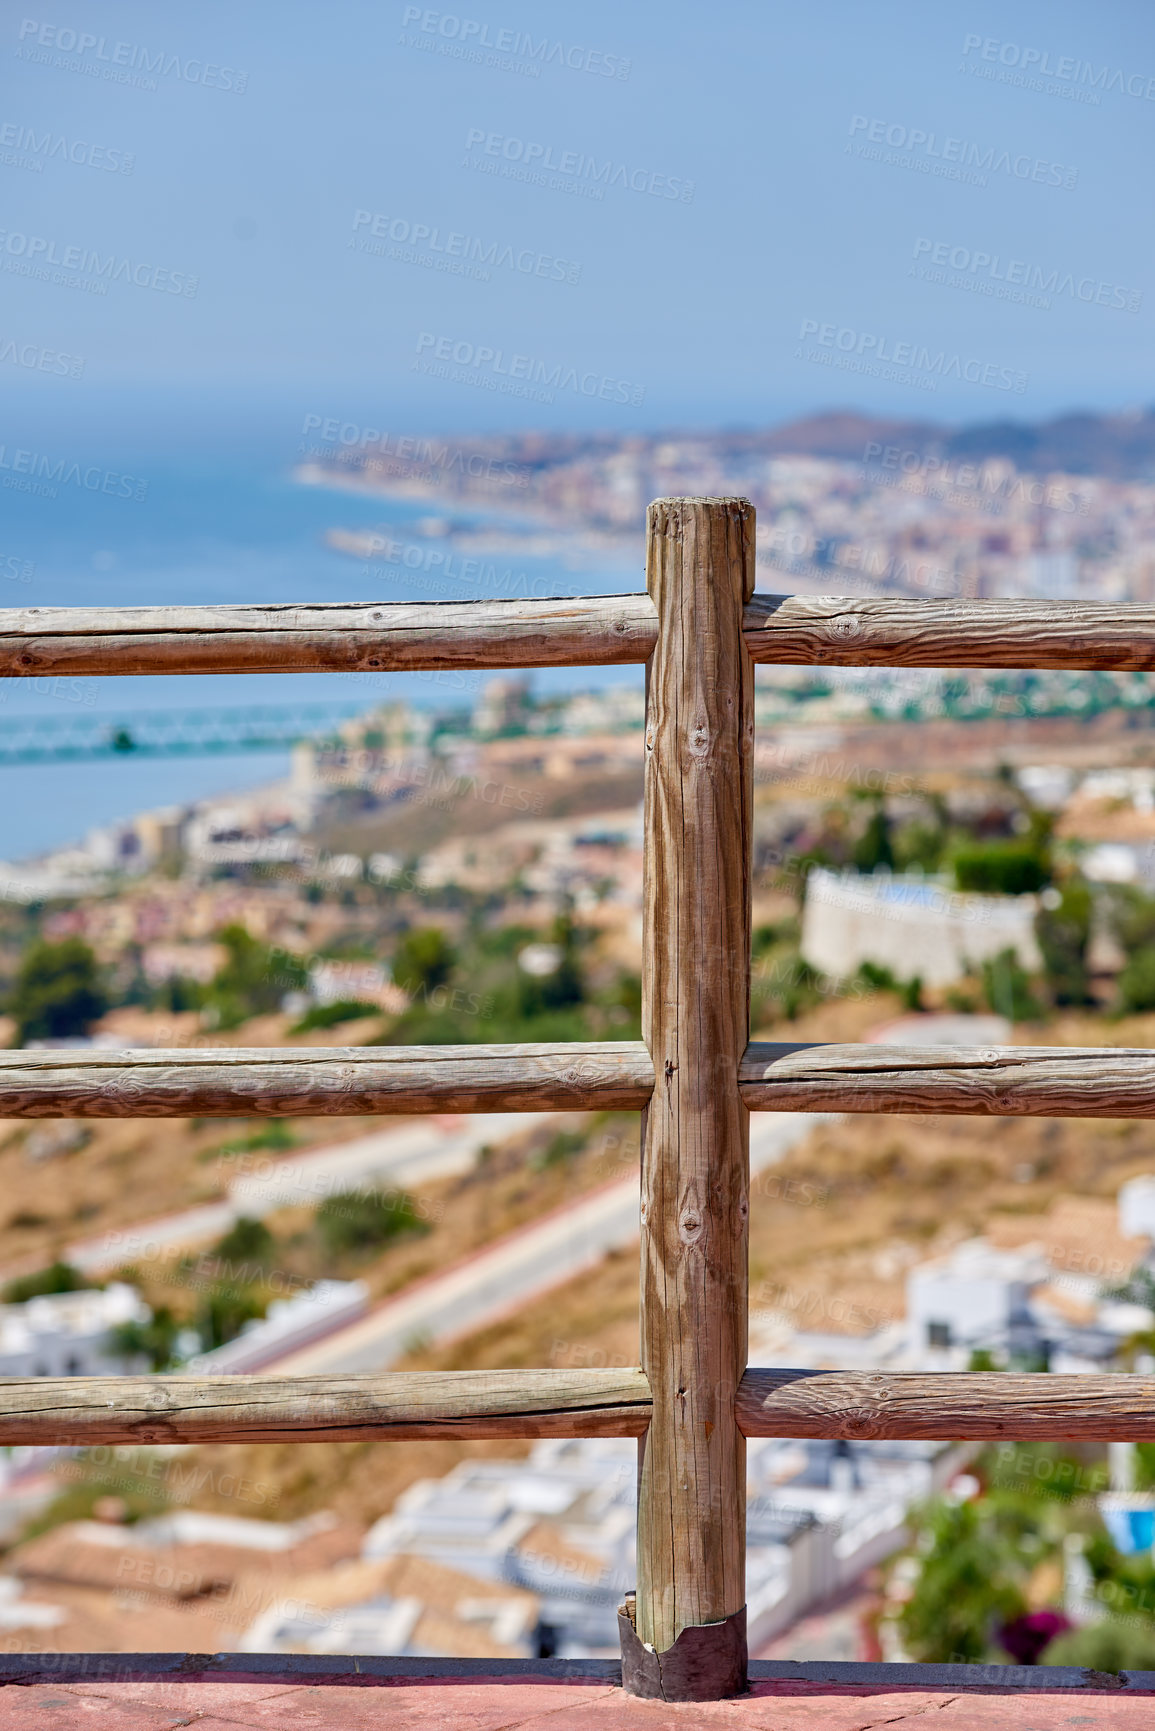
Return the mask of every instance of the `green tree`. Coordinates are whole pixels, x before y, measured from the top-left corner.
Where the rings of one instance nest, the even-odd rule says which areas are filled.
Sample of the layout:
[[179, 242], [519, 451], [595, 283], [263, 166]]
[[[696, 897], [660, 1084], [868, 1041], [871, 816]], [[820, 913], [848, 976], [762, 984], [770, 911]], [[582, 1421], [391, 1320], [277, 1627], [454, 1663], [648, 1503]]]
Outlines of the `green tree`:
[[1147, 947], [1139, 950], [1132, 955], [1118, 977], [1118, 986], [1120, 1006], [1125, 1012], [1138, 1013], [1155, 1009], [1155, 947]]
[[530, 974], [519, 968], [517, 979], [518, 1010], [527, 1021], [549, 1012], [574, 1008], [585, 1000], [585, 989], [578, 951], [581, 934], [567, 912], [558, 916], [549, 930], [548, 939], [560, 951], [560, 960], [553, 972], [544, 976]]
[[987, 894], [1018, 895], [1036, 892], [1046, 886], [1050, 878], [1049, 856], [1031, 839], [1001, 839], [964, 843], [956, 849], [954, 856], [955, 879], [959, 890]]
[[169, 1306], [158, 1306], [147, 1322], [130, 1321], [116, 1325], [110, 1332], [110, 1339], [115, 1351], [127, 1358], [145, 1357], [153, 1373], [169, 1369], [173, 1363], [176, 1339], [181, 1327]]
[[904, 1644], [914, 1659], [922, 1663], [982, 1661], [992, 1644], [996, 1627], [1023, 1613], [1027, 1607], [1021, 1585], [1012, 1572], [1006, 1537], [979, 1501], [956, 1503], [943, 1500], [932, 1505], [925, 1515], [924, 1546], [918, 1578], [899, 1618]]
[[317, 1210], [316, 1224], [326, 1250], [333, 1255], [361, 1252], [381, 1248], [400, 1237], [427, 1233], [431, 1228], [408, 1195], [402, 1192], [353, 1191], [339, 1194], [326, 1199]]
[[194, 1325], [205, 1351], [228, 1343], [239, 1335], [248, 1321], [263, 1318], [268, 1305], [258, 1287], [250, 1284], [223, 1281], [214, 1285], [202, 1298], [197, 1308]]
[[276, 1241], [271, 1231], [262, 1221], [242, 1215], [214, 1246], [213, 1255], [228, 1263], [251, 1266], [257, 1270], [271, 1266], [276, 1254]]
[[861, 872], [870, 873], [881, 867], [894, 868], [895, 856], [891, 838], [890, 825], [883, 800], [878, 798], [862, 834], [854, 844], [852, 855], [854, 865]]
[[1130, 1626], [1127, 1622], [1112, 1619], [1092, 1624], [1063, 1634], [1049, 1644], [1042, 1656], [1042, 1662], [1048, 1666], [1059, 1665], [1088, 1669], [1103, 1673], [1155, 1669], [1155, 1627]]
[[436, 926], [412, 929], [404, 935], [396, 950], [392, 964], [393, 978], [400, 988], [411, 995], [425, 997], [447, 982], [456, 962], [456, 954], [444, 932]]
[[1155, 948], [1155, 897], [1133, 886], [1115, 886], [1109, 893], [1107, 904], [1109, 925], [1122, 948], [1129, 956], [1142, 949]]
[[24, 952], [6, 1008], [17, 1024], [17, 1044], [24, 1045], [29, 1039], [58, 1039], [82, 1036], [109, 1006], [109, 1001], [95, 957], [89, 945], [77, 936], [55, 942], [35, 939]]
[[341, 999], [327, 1004], [312, 1005], [290, 1031], [296, 1035], [318, 1029], [325, 1029], [351, 1021], [380, 1015], [380, 1009], [377, 1004], [365, 1001]]
[[229, 953], [205, 992], [205, 1006], [215, 1012], [217, 1027], [232, 1028], [254, 1016], [277, 1011], [286, 992], [301, 990], [307, 980], [307, 969], [300, 958], [284, 950], [270, 948], [255, 938], [240, 924], [230, 924], [218, 936]]
[[1087, 963], [1087, 952], [1090, 939], [1093, 905], [1090, 887], [1081, 880], [1070, 880], [1063, 886], [1058, 906], [1052, 909], [1042, 907], [1036, 917], [1035, 930], [1044, 963], [1045, 976], [1053, 1002], [1058, 1005], [1082, 1005], [1091, 1001]]
[[1014, 1022], [1036, 1020], [1041, 1014], [1041, 1007], [1032, 992], [1030, 978], [1020, 963], [1014, 950], [1009, 947], [982, 963], [981, 974], [984, 996], [989, 1010]]
[[48, 1267], [10, 1281], [3, 1286], [0, 1296], [4, 1303], [14, 1304], [26, 1302], [35, 1297], [68, 1293], [92, 1288], [96, 1283], [87, 1279], [74, 1266], [62, 1261], [57, 1261]]

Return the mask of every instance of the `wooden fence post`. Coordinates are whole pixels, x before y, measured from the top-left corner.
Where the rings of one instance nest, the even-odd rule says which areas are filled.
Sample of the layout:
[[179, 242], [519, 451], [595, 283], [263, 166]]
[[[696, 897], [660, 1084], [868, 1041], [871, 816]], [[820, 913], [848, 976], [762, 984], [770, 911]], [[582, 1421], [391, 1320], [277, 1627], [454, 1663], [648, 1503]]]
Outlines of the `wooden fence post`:
[[745, 1444], [735, 1418], [735, 1396], [747, 1359], [749, 1114], [739, 1095], [738, 1066], [748, 1039], [753, 718], [753, 671], [742, 633], [743, 609], [754, 588], [754, 509], [745, 499], [657, 500], [648, 513], [647, 586], [658, 613], [658, 639], [647, 673], [642, 1029], [654, 1063], [655, 1087], [642, 1127], [641, 1354], [653, 1394], [653, 1412], [639, 1467], [638, 1594], [622, 1619], [623, 1681], [630, 1692], [675, 1700], [716, 1699], [745, 1688]]

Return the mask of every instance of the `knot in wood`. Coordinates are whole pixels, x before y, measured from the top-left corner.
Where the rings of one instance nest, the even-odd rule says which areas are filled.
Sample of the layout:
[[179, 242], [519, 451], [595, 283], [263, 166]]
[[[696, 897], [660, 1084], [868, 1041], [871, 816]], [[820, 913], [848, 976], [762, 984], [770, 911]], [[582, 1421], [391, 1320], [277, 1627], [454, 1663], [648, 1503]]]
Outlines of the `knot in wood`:
[[688, 738], [688, 748], [692, 756], [701, 757], [708, 755], [710, 744], [710, 730], [704, 721], [697, 721], [690, 730]]
[[682, 1242], [690, 1246], [696, 1245], [702, 1238], [705, 1225], [702, 1212], [692, 1200], [684, 1204], [679, 1216], [678, 1226], [679, 1236]]
[[356, 1072], [353, 1066], [346, 1066], [322, 1070], [318, 1076], [314, 1077], [314, 1081], [325, 1093], [347, 1092], [354, 1087], [356, 1080]]
[[855, 615], [845, 615], [836, 617], [829, 622], [827, 629], [828, 635], [838, 638], [850, 638], [858, 635], [861, 630], [861, 622], [859, 617]]
[[154, 1420], [134, 1427], [133, 1435], [136, 1441], [143, 1444], [163, 1444], [182, 1440], [176, 1427], [169, 1423]]

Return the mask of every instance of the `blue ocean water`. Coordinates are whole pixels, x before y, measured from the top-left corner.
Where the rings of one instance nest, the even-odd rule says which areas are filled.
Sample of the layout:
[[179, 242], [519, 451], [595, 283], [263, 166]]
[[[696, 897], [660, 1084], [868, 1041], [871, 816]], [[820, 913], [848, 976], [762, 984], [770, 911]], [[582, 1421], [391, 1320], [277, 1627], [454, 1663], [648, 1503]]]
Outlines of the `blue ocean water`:
[[[119, 480], [105, 493], [65, 483], [51, 499], [13, 485], [13, 446], [0, 453], [0, 493], [5, 527], [0, 543], [0, 607], [89, 606], [308, 601], [393, 601], [477, 596], [478, 582], [455, 579], [461, 559], [448, 561], [449, 575], [432, 583], [422, 569], [356, 559], [325, 545], [326, 530], [380, 528], [408, 546], [442, 547], [423, 521], [446, 508], [430, 503], [404, 503], [297, 482], [282, 449], [274, 456], [156, 456], [135, 461], [129, 479], [148, 479], [144, 498], [122, 497]], [[0, 767], [0, 858], [21, 859], [78, 838], [89, 828], [146, 808], [275, 779], [287, 770], [287, 756], [268, 753]], [[0, 728], [14, 713], [56, 716], [81, 710], [115, 718], [142, 709], [192, 709], [268, 703], [377, 703], [400, 697], [441, 708], [471, 705], [486, 675], [309, 674], [0, 680]], [[485, 556], [516, 594], [611, 592], [642, 587], [638, 571], [498, 554]], [[539, 688], [590, 687], [642, 677], [640, 668], [546, 670], [536, 676]], [[481, 521], [483, 513], [455, 508], [452, 515]]]

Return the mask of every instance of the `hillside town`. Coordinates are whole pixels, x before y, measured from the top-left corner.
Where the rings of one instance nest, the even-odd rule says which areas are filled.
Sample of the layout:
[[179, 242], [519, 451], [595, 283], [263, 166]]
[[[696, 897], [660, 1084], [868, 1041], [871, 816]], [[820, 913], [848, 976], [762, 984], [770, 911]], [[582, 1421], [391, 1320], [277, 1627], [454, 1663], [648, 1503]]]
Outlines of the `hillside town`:
[[[295, 748], [289, 778], [230, 801], [144, 815], [24, 871], [43, 875], [7, 901], [10, 967], [35, 944], [83, 946], [100, 978], [100, 1013], [61, 1029], [19, 1021], [20, 969], [10, 1001], [14, 1037], [35, 1044], [177, 1045], [241, 1039], [362, 1042], [405, 1028], [455, 1039], [583, 1025], [630, 1037], [640, 915], [640, 692], [632, 684], [543, 702], [521, 681], [492, 681], [456, 725], [396, 703]], [[767, 686], [756, 763], [755, 1031], [824, 1038], [840, 1021], [863, 1037], [939, 1043], [1030, 1039], [1040, 1017], [1084, 1030], [1120, 1005], [1134, 1019], [1155, 1010], [1148, 932], [1155, 784], [1141, 761], [1144, 707], [1104, 706], [1091, 727], [1065, 711], [1027, 721], [1002, 709], [960, 732], [854, 705], [815, 724]], [[201, 1187], [144, 1186], [151, 1216], [95, 1191], [81, 1219], [8, 1217], [2, 1338], [9, 1374], [92, 1374], [162, 1365], [223, 1372], [412, 1361], [412, 1353], [473, 1354], [458, 1295], [414, 1308], [404, 1274], [467, 1206], [471, 1237], [445, 1241], [501, 1268], [502, 1303], [468, 1301], [477, 1326], [499, 1329], [510, 1295], [582, 1280], [572, 1238], [554, 1243], [546, 1276], [513, 1243], [537, 1244], [551, 1201], [590, 1211], [608, 1176], [623, 1192], [594, 1241], [628, 1262], [637, 1240], [628, 1128], [510, 1115], [439, 1127], [311, 1123], [296, 1132], [176, 1128]], [[526, 1458], [463, 1459], [436, 1477], [418, 1467], [368, 1525], [342, 1509], [293, 1513], [285, 1482], [249, 1461], [223, 1467], [190, 1450], [10, 1450], [0, 1502], [9, 1639], [31, 1651], [51, 1629], [63, 1644], [229, 1646], [238, 1650], [592, 1656], [613, 1652], [615, 1607], [631, 1577], [634, 1480], [628, 1444], [541, 1443]], [[1119, 1169], [1118, 1205], [1045, 1182], [1035, 1161], [1015, 1161], [1006, 1181], [1033, 1205], [927, 1239], [876, 1223], [860, 1271], [835, 1250], [794, 1274], [754, 1282], [751, 1353], [766, 1362], [853, 1369], [1034, 1368], [1040, 1373], [1143, 1369], [1155, 1362], [1154, 1163], [1141, 1135]], [[912, 1653], [898, 1585], [916, 1511], [987, 1481], [971, 1447], [763, 1443], [751, 1448], [750, 1610], [753, 1651], [816, 1621], [818, 1651]], [[822, 1127], [795, 1119], [761, 1152], [754, 1222], [837, 1193], [821, 1167]], [[95, 1129], [12, 1128], [0, 1152], [18, 1194], [49, 1163], [122, 1159]], [[563, 1315], [539, 1362], [629, 1362], [611, 1318], [574, 1340]], [[1063, 1614], [1076, 1629], [1102, 1613], [1071, 1546]], [[1151, 1494], [1103, 1471], [1095, 1505], [1104, 1521]], [[538, 1194], [509, 1207], [528, 1176]], [[917, 740], [922, 773], [902, 768]]]
[[330, 542], [386, 582], [404, 579], [433, 595], [546, 593], [513, 567], [522, 559], [550, 556], [565, 570], [604, 558], [639, 565], [646, 506], [651, 498], [697, 494], [747, 496], [759, 511], [758, 580], [760, 589], [847, 594], [901, 594], [932, 598], [1006, 596], [1144, 601], [1155, 596], [1155, 484], [1151, 480], [1154, 416], [1139, 413], [1129, 418], [1070, 417], [1051, 431], [1000, 426], [954, 434], [948, 429], [834, 414], [766, 432], [579, 438], [524, 436], [467, 441], [399, 436], [335, 421], [303, 426], [298, 480], [429, 507], [406, 534], [392, 524], [372, 532], [333, 526]]
[[[451, 706], [390, 699], [299, 736], [285, 773], [247, 790], [142, 811], [0, 872], [0, 1012], [8, 1045], [45, 1050], [372, 1046], [640, 1038], [644, 690], [625, 671], [597, 689], [540, 690], [526, 677], [485, 678]], [[1, 1124], [0, 1355], [5, 1375], [228, 1374], [500, 1365], [625, 1366], [636, 1362], [638, 1122], [627, 1113], [537, 1113], [346, 1119], [316, 1118]], [[788, 1042], [865, 1040], [917, 1045], [1150, 1044], [1155, 1034], [1155, 775], [1146, 762], [1155, 694], [1152, 675], [760, 669], [755, 690], [752, 1036]], [[388, 1463], [345, 1445], [307, 1445], [304, 1455], [241, 1445], [8, 1449], [0, 1466], [0, 1610], [12, 1652], [74, 1649], [597, 1658], [616, 1652], [616, 1608], [634, 1580], [635, 1460], [628, 1442], [542, 1441], [527, 1447], [389, 1444]], [[919, 1120], [758, 1113], [751, 1124], [751, 1360], [812, 1370], [1128, 1373], [1155, 1369], [1155, 1152], [1141, 1124]], [[765, 503], [761, 582], [860, 593], [1148, 597], [1149, 484], [1051, 471], [1043, 493], [1003, 456], [966, 478], [944, 451], [933, 484], [876, 451], [876, 474], [842, 456], [778, 454], [674, 440], [597, 452], [540, 451], [499, 530], [471, 515], [480, 495], [462, 475], [383, 476], [375, 457], [350, 466], [347, 485], [439, 500], [410, 533], [332, 530], [331, 546], [384, 572], [422, 560], [431, 588], [489, 584], [498, 559], [562, 544], [566, 511], [585, 513], [588, 558], [618, 551], [639, 490], [744, 484]], [[947, 1565], [950, 1523], [1036, 1522], [1047, 1572], [1001, 1585], [999, 1622], [984, 1600], [956, 1642], [1016, 1655], [1025, 1618], [1043, 1616], [1056, 1652], [1099, 1653], [1114, 1594], [1151, 1553], [1155, 1468], [1143, 1450], [1033, 1453], [948, 1443], [759, 1441], [749, 1445], [748, 1611], [752, 1654], [947, 1658], [922, 1609]], [[1039, 1514], [1042, 1472], [1076, 1487], [1058, 1513]], [[491, 456], [516, 470], [527, 449], [496, 441]]]

